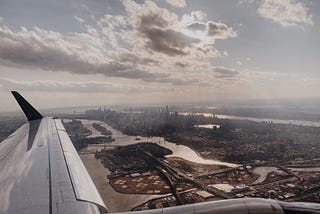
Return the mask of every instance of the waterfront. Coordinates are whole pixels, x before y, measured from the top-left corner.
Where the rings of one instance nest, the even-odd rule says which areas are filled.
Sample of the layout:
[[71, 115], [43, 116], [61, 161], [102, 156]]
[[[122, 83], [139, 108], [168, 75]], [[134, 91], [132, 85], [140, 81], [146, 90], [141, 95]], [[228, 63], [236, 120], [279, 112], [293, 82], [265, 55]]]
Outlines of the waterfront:
[[[154, 143], [171, 150], [172, 154], [166, 157], [177, 157], [182, 158], [188, 161], [203, 164], [222, 165], [230, 167], [236, 167], [239, 165], [235, 164], [216, 160], [205, 159], [199, 156], [195, 151], [188, 147], [183, 145], [178, 145], [174, 143], [166, 141], [163, 137], [149, 137], [135, 136], [131, 136], [124, 134], [120, 131], [113, 128], [109, 125], [105, 123], [100, 121], [88, 120], [80, 120], [87, 129], [92, 129], [92, 123], [97, 123], [111, 131], [114, 141], [105, 145], [106, 146], [125, 146], [135, 144], [141, 142], [149, 142]], [[102, 145], [99, 145], [100, 150]], [[89, 137], [91, 136], [86, 136]]]
[[231, 115], [215, 114], [199, 112], [179, 112], [180, 115], [187, 115], [191, 114], [198, 115], [202, 115], [205, 117], [216, 117], [220, 119], [224, 119], [241, 120], [248, 120], [256, 122], [266, 122], [283, 124], [287, 124], [298, 125], [307, 126], [320, 127], [320, 122], [307, 121], [303, 120], [286, 120], [267, 118], [261, 118], [247, 117], [235, 116]]
[[256, 122], [266, 122], [284, 124], [289, 124], [296, 125], [307, 126], [320, 127], [320, 122], [316, 122], [300, 120], [283, 120], [279, 119], [263, 118], [244, 117], [241, 117], [229, 115], [215, 115], [219, 118], [224, 119], [244, 120], [250, 120]]
[[212, 129], [216, 128], [216, 129], [220, 128], [220, 125], [214, 124], [205, 124], [203, 125], [196, 125], [193, 127], [197, 128], [201, 128]]
[[[98, 188], [98, 190], [109, 210], [109, 212], [129, 212], [132, 208], [137, 206], [145, 202], [154, 198], [157, 198], [164, 195], [137, 194], [122, 194], [117, 192], [113, 189], [109, 183], [109, 179], [107, 177], [110, 173], [110, 171], [102, 165], [100, 161], [95, 158], [94, 154], [88, 154], [86, 149], [79, 154], [91, 177], [95, 184]], [[91, 146], [96, 149], [95, 145]]]
[[89, 131], [90, 129], [91, 134], [86, 137], [86, 138], [90, 138], [101, 137], [106, 136], [104, 135], [93, 127], [93, 122], [89, 120], [81, 120], [81, 122], [85, 128], [86, 127]]
[[256, 167], [255, 169], [254, 167], [253, 173], [257, 174], [259, 175], [258, 179], [253, 182], [253, 184], [259, 184], [264, 182], [267, 178], [268, 174], [272, 173], [283, 174], [283, 170], [282, 172], [279, 168], [275, 167]]
[[[266, 149], [257, 146], [265, 146], [265, 144], [253, 144], [249, 147], [243, 148], [246, 144], [241, 144], [235, 141], [228, 145], [226, 140], [222, 145], [207, 144], [208, 151], [200, 151], [193, 147], [189, 147], [190, 144], [184, 143], [184, 139], [189, 140], [204, 140], [203, 136], [208, 137], [212, 133], [219, 131], [219, 129], [195, 128], [196, 137], [190, 138], [188, 132], [183, 133], [186, 138], [182, 138], [174, 143], [165, 140], [161, 137], [147, 137], [125, 134], [102, 121], [94, 120], [80, 120], [84, 127], [91, 130], [96, 128], [91, 124], [97, 123], [108, 130], [114, 141], [97, 144], [91, 144], [79, 153], [88, 152], [93, 160], [95, 154], [100, 167], [104, 167], [102, 177], [104, 182], [99, 185], [109, 185], [103, 189], [110, 188], [101, 194], [107, 195], [110, 190], [120, 200], [130, 200], [130, 205], [118, 207], [113, 199], [103, 198], [113, 210], [135, 210], [165, 206], [173, 206], [181, 204], [195, 203], [210, 200], [218, 200], [231, 198], [252, 197], [273, 198], [279, 200], [292, 200], [299, 199], [311, 188], [315, 188], [313, 182], [319, 178], [319, 167], [311, 167], [303, 169], [302, 165], [293, 164], [305, 162], [302, 158], [294, 159], [290, 158], [287, 162], [288, 168], [271, 162], [267, 163], [256, 159], [249, 159], [250, 163], [238, 165], [225, 161], [214, 160], [218, 151], [222, 149], [233, 152], [229, 155], [238, 154], [248, 148], [252, 151], [259, 148], [259, 152]], [[267, 153], [276, 155], [280, 151], [286, 151], [281, 146], [277, 149], [276, 145], [293, 145], [288, 141], [274, 141], [273, 151]], [[317, 189], [312, 190], [304, 200], [317, 200]], [[173, 154], [164, 153], [158, 156], [161, 152], [160, 147], [171, 150]], [[217, 123], [199, 123], [197, 125], [213, 125]], [[94, 136], [100, 137], [101, 134], [93, 130]], [[317, 164], [309, 161], [309, 166], [317, 166]], [[203, 192], [202, 196], [198, 196], [198, 192]], [[294, 127], [299, 131], [302, 127]], [[220, 160], [228, 160], [222, 156]], [[135, 194], [140, 197], [130, 197]], [[150, 144], [143, 144], [143, 142], [150, 142]], [[262, 158], [261, 154], [255, 158]], [[294, 169], [290, 166], [300, 167]], [[87, 134], [86, 137], [93, 137]], [[303, 181], [303, 186], [299, 185]], [[236, 145], [237, 149], [232, 145]]]
[[[101, 149], [106, 147], [111, 149], [117, 146], [125, 146], [134, 144], [142, 142], [149, 142], [154, 143], [168, 149], [172, 151], [172, 155], [166, 155], [167, 158], [172, 157], [176, 157], [181, 158], [185, 160], [199, 164], [220, 165], [230, 167], [237, 167], [240, 165], [231, 163], [219, 161], [217, 160], [205, 159], [199, 156], [197, 152], [186, 146], [182, 145], [178, 145], [174, 143], [169, 142], [165, 140], [161, 137], [149, 137], [135, 136], [131, 136], [124, 134], [120, 131], [113, 128], [106, 123], [100, 121], [88, 120], [81, 120], [82, 124], [91, 131], [93, 134], [86, 137], [102, 136], [92, 125], [93, 123], [97, 123], [111, 131], [114, 141], [103, 145], [99, 144], [88, 146], [87, 150], [94, 152]], [[264, 182], [267, 178], [268, 174], [273, 173], [281, 174], [284, 172], [276, 167], [255, 167], [252, 172], [260, 176], [252, 184], [259, 184]], [[316, 172], [320, 171], [320, 167], [312, 167], [308, 168], [288, 168], [293, 171], [312, 172]]]

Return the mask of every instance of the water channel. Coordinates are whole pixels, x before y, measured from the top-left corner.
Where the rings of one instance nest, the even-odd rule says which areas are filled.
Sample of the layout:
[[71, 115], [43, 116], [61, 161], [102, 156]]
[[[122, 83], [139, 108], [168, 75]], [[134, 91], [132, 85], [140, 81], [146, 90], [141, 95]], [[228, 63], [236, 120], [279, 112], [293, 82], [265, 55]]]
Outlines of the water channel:
[[191, 114], [198, 115], [202, 115], [206, 117], [215, 117], [222, 119], [227, 119], [244, 120], [248, 120], [258, 122], [268, 122], [284, 124], [289, 124], [307, 126], [320, 127], [320, 122], [307, 121], [301, 120], [286, 120], [267, 118], [261, 118], [247, 117], [243, 117], [228, 115], [223, 115], [217, 114], [217, 115], [209, 113], [205, 113], [197, 112], [199, 113], [185, 112], [179, 112], [180, 115], [187, 115]]
[[[167, 141], [161, 137], [153, 137], [133, 136], [125, 135], [120, 131], [113, 128], [109, 125], [105, 123], [100, 121], [88, 120], [81, 120], [84, 126], [94, 133], [96, 133], [96, 131], [92, 125], [92, 123], [97, 123], [104, 127], [112, 132], [112, 136], [115, 140], [113, 142], [106, 144], [109, 146], [123, 146], [135, 144], [141, 142], [149, 142], [157, 144], [168, 149], [172, 151], [172, 155], [168, 155], [165, 157], [177, 157], [182, 158], [188, 161], [203, 164], [222, 165], [230, 167], [236, 167], [239, 165], [220, 161], [217, 160], [205, 159], [201, 157], [194, 151], [190, 148], [186, 146], [177, 144]], [[95, 134], [98, 136], [100, 134]], [[87, 137], [92, 137], [91, 135]]]
[[[87, 149], [93, 151], [100, 150], [103, 146], [110, 147], [119, 146], [123, 146], [135, 144], [141, 142], [149, 142], [154, 143], [171, 150], [172, 154], [165, 157], [178, 157], [193, 162], [203, 164], [222, 165], [230, 167], [236, 167], [240, 165], [231, 163], [219, 161], [217, 160], [205, 159], [201, 157], [194, 151], [190, 148], [186, 146], [180, 145], [167, 141], [161, 137], [153, 137], [133, 136], [125, 135], [120, 131], [113, 128], [109, 125], [105, 123], [100, 121], [88, 120], [81, 120], [82, 124], [91, 131], [92, 131], [92, 135], [87, 137], [93, 137], [104, 136], [92, 126], [93, 123], [97, 123], [104, 127], [112, 132], [112, 136], [115, 140], [112, 142], [105, 145], [98, 144], [96, 145], [90, 145]], [[277, 167], [262, 166], [264, 167], [260, 167], [254, 168], [253, 172], [259, 175], [259, 178], [252, 184], [257, 184], [261, 183], [265, 181], [269, 173], [274, 172], [278, 174], [285, 173]], [[320, 167], [312, 167], [310, 168], [288, 168], [294, 171], [311, 171], [318, 172], [320, 171]]]

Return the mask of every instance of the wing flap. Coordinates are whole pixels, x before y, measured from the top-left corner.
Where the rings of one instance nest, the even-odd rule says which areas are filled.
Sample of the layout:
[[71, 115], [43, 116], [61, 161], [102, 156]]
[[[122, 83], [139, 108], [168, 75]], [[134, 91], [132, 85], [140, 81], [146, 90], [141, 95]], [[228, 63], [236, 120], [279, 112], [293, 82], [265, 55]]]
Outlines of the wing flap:
[[57, 128], [60, 141], [65, 158], [67, 166], [77, 200], [86, 201], [93, 203], [101, 207], [106, 210], [108, 210], [104, 203], [98, 191], [86, 169], [81, 160], [70, 139], [64, 128], [64, 127], [60, 119], [55, 119], [56, 126]]

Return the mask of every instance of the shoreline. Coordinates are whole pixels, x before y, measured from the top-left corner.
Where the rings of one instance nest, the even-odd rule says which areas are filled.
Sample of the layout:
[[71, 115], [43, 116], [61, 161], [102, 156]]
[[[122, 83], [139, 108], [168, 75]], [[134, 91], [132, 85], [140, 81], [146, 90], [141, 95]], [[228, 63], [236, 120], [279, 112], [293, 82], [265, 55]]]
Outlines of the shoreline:
[[[109, 183], [109, 179], [107, 177], [108, 174], [110, 174], [109, 170], [104, 167], [101, 162], [94, 157], [94, 154], [90, 154], [86, 153], [82, 154], [80, 153], [79, 155], [98, 190], [104, 202], [108, 208], [110, 212], [129, 212], [133, 208], [142, 204], [149, 200], [164, 196], [162, 195], [158, 195], [136, 194], [123, 194], [115, 191]], [[85, 148], [82, 152], [86, 152]]]
[[[224, 165], [230, 167], [238, 167], [239, 165], [234, 163], [226, 162], [215, 159], [208, 159], [204, 157], [197, 151], [190, 147], [183, 144], [176, 143], [174, 142], [168, 141], [166, 137], [147, 137], [131, 135], [127, 135], [116, 129], [111, 126], [105, 122], [96, 120], [86, 120], [80, 119], [81, 122], [85, 121], [84, 125], [89, 125], [88, 121], [98, 123], [106, 128], [112, 132], [112, 137], [114, 141], [109, 143], [105, 143], [106, 147], [115, 146], [123, 146], [130, 145], [142, 142], [148, 142], [158, 144], [158, 145], [171, 150], [174, 153], [165, 157], [179, 157], [192, 162], [201, 164]], [[136, 140], [138, 137], [140, 140]]]

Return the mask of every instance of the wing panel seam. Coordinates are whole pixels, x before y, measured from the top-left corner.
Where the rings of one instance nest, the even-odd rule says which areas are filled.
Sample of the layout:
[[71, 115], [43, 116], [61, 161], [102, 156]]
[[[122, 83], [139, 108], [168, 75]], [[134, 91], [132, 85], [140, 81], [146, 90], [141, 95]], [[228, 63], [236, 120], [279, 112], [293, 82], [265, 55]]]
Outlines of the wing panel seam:
[[65, 154], [63, 148], [61, 144], [61, 139], [58, 131], [59, 129], [57, 127], [55, 119], [54, 121], [53, 119], [54, 123], [55, 127], [56, 127], [58, 139], [59, 139], [59, 145], [61, 149], [65, 163], [67, 170], [68, 174], [72, 187], [75, 199], [77, 199], [76, 193], [75, 190], [74, 184], [72, 180], [72, 178], [70, 172], [69, 166], [68, 166]]

